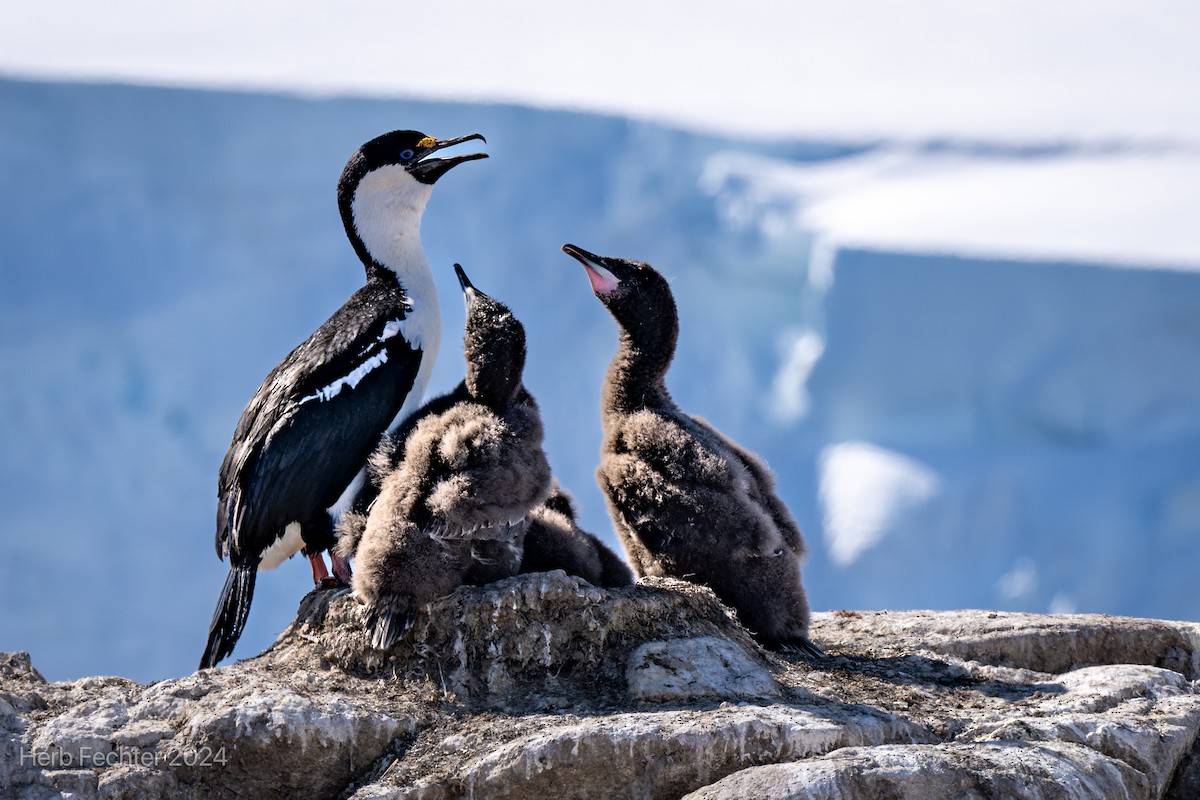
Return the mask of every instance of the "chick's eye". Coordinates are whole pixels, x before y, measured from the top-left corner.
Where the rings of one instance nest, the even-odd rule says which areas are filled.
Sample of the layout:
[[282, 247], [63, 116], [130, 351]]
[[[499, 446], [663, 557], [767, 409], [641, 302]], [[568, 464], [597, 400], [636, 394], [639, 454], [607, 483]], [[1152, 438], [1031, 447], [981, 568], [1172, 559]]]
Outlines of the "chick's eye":
[[400, 152], [400, 159], [403, 161], [408, 161], [412, 159], [415, 154], [414, 149], [406, 149]]

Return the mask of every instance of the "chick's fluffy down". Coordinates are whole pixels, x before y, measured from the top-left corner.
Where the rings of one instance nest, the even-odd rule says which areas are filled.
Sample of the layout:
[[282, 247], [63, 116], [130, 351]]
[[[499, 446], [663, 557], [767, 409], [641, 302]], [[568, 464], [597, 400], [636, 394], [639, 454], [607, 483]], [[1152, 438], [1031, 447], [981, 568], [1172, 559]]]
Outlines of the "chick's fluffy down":
[[427, 453], [429, 459], [417, 457], [414, 461], [441, 465], [430, 473], [439, 476], [426, 499], [427, 509], [444, 528], [468, 531], [484, 526], [516, 521], [523, 518], [549, 495], [551, 481], [550, 468], [542, 447], [543, 431], [536, 404], [530, 401], [513, 404], [501, 415], [478, 403], [462, 403], [417, 427], [409, 439], [404, 466], [408, 466], [412, 456]]

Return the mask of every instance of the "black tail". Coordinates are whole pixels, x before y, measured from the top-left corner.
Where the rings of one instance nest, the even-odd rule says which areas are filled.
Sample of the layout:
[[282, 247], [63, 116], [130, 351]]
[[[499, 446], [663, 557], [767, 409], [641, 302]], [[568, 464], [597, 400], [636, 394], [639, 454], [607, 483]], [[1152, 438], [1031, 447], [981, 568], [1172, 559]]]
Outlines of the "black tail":
[[413, 626], [417, 615], [417, 608], [409, 607], [401, 610], [390, 608], [385, 609], [377, 608], [372, 609], [367, 618], [366, 623], [371, 636], [371, 646], [378, 650], [385, 650], [407, 635]]
[[785, 639], [779, 643], [779, 649], [789, 653], [798, 655], [808, 659], [822, 659], [827, 657], [825, 653], [810, 640], [806, 636], [798, 635]]
[[211, 668], [231, 653], [245, 626], [253, 596], [257, 571], [256, 566], [232, 565], [217, 604], [210, 626], [207, 645], [198, 668]]

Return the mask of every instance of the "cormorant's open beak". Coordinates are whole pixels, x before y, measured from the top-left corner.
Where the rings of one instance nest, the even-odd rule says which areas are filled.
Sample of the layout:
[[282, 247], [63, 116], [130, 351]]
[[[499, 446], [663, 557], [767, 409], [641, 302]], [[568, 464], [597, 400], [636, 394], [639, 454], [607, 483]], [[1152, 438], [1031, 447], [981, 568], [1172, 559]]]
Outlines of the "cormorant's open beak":
[[487, 158], [488, 154], [480, 152], [444, 158], [429, 158], [434, 152], [472, 140], [487, 141], [481, 134], [476, 133], [447, 140], [438, 140], [428, 137], [418, 145], [421, 149], [417, 160], [408, 167], [408, 171], [418, 180], [427, 184], [433, 184], [443, 175], [455, 166], [468, 161]]
[[468, 316], [470, 313], [470, 309], [477, 297], [478, 291], [470, 281], [461, 265], [455, 262], [454, 269], [457, 277], [463, 294], [465, 304], [467, 308]]
[[585, 269], [594, 292], [598, 297], [616, 290], [620, 284], [620, 279], [614, 272], [613, 267], [618, 267], [609, 259], [596, 255], [571, 244], [564, 244], [561, 250], [580, 262]]

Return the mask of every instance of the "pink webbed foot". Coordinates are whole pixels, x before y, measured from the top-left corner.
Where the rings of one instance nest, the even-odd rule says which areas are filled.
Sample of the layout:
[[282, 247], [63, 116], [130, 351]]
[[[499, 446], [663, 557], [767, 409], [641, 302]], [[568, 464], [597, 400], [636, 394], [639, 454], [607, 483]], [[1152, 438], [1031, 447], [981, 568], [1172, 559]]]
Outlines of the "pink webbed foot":
[[312, 570], [314, 585], [319, 588], [337, 588], [341, 585], [336, 577], [331, 576], [325, 564], [323, 553], [316, 553], [308, 556]]
[[348, 560], [332, 552], [330, 554], [331, 567], [334, 577], [340, 586], [350, 586], [353, 575], [351, 566]]

